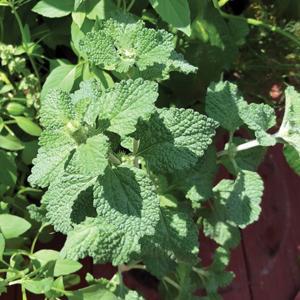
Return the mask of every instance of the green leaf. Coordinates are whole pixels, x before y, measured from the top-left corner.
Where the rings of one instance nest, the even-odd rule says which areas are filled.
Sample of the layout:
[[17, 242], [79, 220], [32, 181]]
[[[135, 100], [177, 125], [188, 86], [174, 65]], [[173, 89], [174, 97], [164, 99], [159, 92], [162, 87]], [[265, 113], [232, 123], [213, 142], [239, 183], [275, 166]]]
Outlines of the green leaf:
[[27, 279], [23, 281], [22, 282], [23, 287], [27, 290], [34, 294], [44, 294], [49, 291], [50, 291], [51, 288], [54, 280], [53, 278], [45, 278], [43, 279]]
[[0, 134], [1, 132], [4, 127], [4, 121], [2, 117], [0, 117]]
[[78, 262], [72, 260], [66, 259], [61, 258], [59, 252], [54, 250], [49, 249], [43, 249], [36, 252], [35, 252], [33, 256], [40, 262], [41, 266], [45, 266], [48, 262], [53, 261], [55, 261], [54, 272], [53, 276], [57, 277], [74, 273], [82, 268], [82, 265]]
[[38, 152], [38, 141], [36, 140], [32, 140], [34, 141], [24, 142], [24, 148], [21, 154], [22, 161], [27, 165], [31, 165], [33, 160], [36, 156]]
[[17, 167], [15, 162], [15, 158], [9, 153], [2, 150], [0, 150], [0, 167], [1, 165], [0, 172], [0, 183], [5, 185], [8, 186], [12, 187], [16, 184], [17, 174]]
[[213, 211], [207, 216], [203, 220], [203, 231], [206, 236], [214, 240], [218, 244], [223, 246], [227, 248], [233, 248], [237, 246], [240, 242], [240, 232], [238, 228], [227, 222], [223, 212], [224, 207], [219, 207]]
[[63, 0], [65, 1], [57, 0], [41, 0], [33, 7], [32, 11], [46, 17], [51, 18], [59, 18], [65, 16], [66, 16], [72, 12], [74, 7], [74, 1], [72, 0]]
[[[71, 152], [76, 146], [76, 141], [69, 135], [65, 132], [61, 132], [60, 130], [44, 130], [41, 135], [39, 141], [39, 148], [37, 157], [33, 161], [34, 165], [32, 169], [32, 173], [28, 179], [31, 185], [36, 186], [45, 187], [47, 186], [58, 177], [62, 176], [64, 170], [64, 166]], [[51, 109], [47, 117], [50, 116], [49, 122], [51, 125]], [[45, 112], [46, 115], [46, 109]]]
[[0, 260], [4, 259], [3, 258], [3, 254], [5, 249], [5, 239], [3, 235], [3, 234], [0, 233]]
[[10, 102], [6, 105], [6, 109], [9, 114], [13, 116], [18, 116], [24, 113], [26, 109], [25, 106], [20, 103], [16, 102]]
[[287, 162], [288, 162], [289, 166], [294, 170], [296, 174], [300, 175], [300, 155], [298, 151], [297, 153], [297, 150], [291, 146], [285, 144], [283, 152]]
[[250, 31], [249, 26], [246, 19], [238, 19], [230, 18], [232, 19], [228, 19], [228, 26], [236, 45], [239, 46], [241, 46], [245, 44], [247, 35], [248, 35]]
[[109, 124], [108, 130], [116, 133], [122, 136], [129, 134], [135, 131], [135, 127], [139, 118], [145, 119], [148, 118], [155, 108], [154, 103], [158, 97], [158, 93], [157, 91], [158, 87], [156, 83], [139, 79], [133, 80], [121, 81], [120, 83], [116, 83], [114, 87], [105, 91], [100, 98], [99, 113], [100, 120], [109, 120]]
[[14, 117], [18, 126], [25, 132], [33, 136], [38, 136], [40, 135], [42, 130], [41, 129], [39, 126], [30, 119], [25, 117], [20, 116], [18, 117]]
[[174, 173], [172, 177], [172, 181], [171, 185], [177, 189], [183, 191], [186, 195], [186, 197], [192, 201], [192, 206], [195, 208], [199, 208], [202, 202], [206, 200], [212, 196], [213, 183], [217, 170], [217, 165], [216, 163], [217, 159], [216, 155], [216, 151], [213, 147], [209, 147], [203, 157], [201, 157], [198, 161], [192, 168], [179, 172]]
[[175, 1], [169, 0], [150, 0], [150, 2], [153, 7], [165, 22], [169, 23], [189, 36], [191, 34], [190, 23], [191, 22], [190, 17], [190, 10], [189, 5], [187, 0], [179, 0]]
[[[226, 20], [214, 6], [213, 1], [189, 1], [198, 7], [193, 9], [193, 13], [195, 13], [197, 17], [193, 20], [192, 27], [192, 37], [198, 40], [191, 49], [191, 53], [197, 64], [200, 70], [206, 70], [204, 75], [201, 79], [208, 85], [211, 81], [215, 81], [219, 79], [223, 71], [230, 68], [232, 64], [235, 60], [239, 52], [236, 43], [236, 36], [233, 34], [230, 26], [228, 20]], [[198, 57], [203, 57], [203, 59], [199, 61]], [[235, 28], [235, 32], [239, 30], [239, 28]]]
[[272, 127], [276, 124], [276, 117], [275, 112], [273, 108], [266, 104], [260, 104], [252, 103], [248, 105], [241, 105], [239, 114], [244, 123], [252, 130], [255, 131], [255, 135], [260, 145], [265, 146], [272, 146], [276, 144], [276, 138], [266, 132], [266, 131]]
[[65, 290], [64, 283], [64, 279], [62, 276], [57, 278], [53, 281], [51, 288], [51, 290], [45, 293], [45, 296], [50, 299], [54, 299], [58, 298], [63, 297], [65, 293], [64, 290]]
[[9, 239], [18, 237], [27, 231], [31, 226], [29, 222], [22, 218], [14, 215], [6, 214], [1, 214], [0, 217], [0, 229], [5, 239]]
[[228, 286], [232, 281], [234, 277], [234, 273], [225, 271], [225, 267], [227, 266], [229, 262], [230, 254], [228, 250], [221, 247], [218, 247], [214, 255], [212, 264], [207, 267], [201, 269], [197, 268], [193, 268], [196, 274], [198, 274], [202, 282], [203, 287], [206, 291], [208, 296], [202, 299], [219, 299], [218, 289], [224, 287]]
[[[66, 166], [66, 170], [62, 177], [54, 181], [42, 199], [47, 205], [48, 214], [47, 215], [56, 230], [66, 233], [72, 229], [72, 218], [71, 218], [74, 207], [73, 207], [79, 195], [85, 191], [94, 184], [98, 176], [104, 174], [105, 169], [108, 164], [107, 156], [108, 146], [106, 137], [102, 135], [98, 135], [87, 139], [86, 143], [82, 144], [78, 147]], [[62, 198], [61, 195], [65, 195]]]
[[21, 150], [25, 147], [24, 146], [20, 140], [15, 136], [9, 134], [7, 135], [0, 135], [0, 147], [6, 150], [17, 151], [17, 150]]
[[101, 20], [108, 19], [117, 9], [113, 1], [107, 0], [93, 0], [91, 1], [85, 1], [88, 2], [84, 4], [86, 4], [87, 18], [88, 18], [92, 20]]
[[86, 257], [88, 255], [93, 257], [95, 263], [104, 263], [111, 262], [115, 265], [128, 262], [132, 254], [140, 252], [140, 247], [138, 238], [124, 230], [115, 226], [111, 223], [107, 223], [103, 218], [99, 217], [97, 218], [88, 218], [79, 225], [75, 225], [73, 230], [68, 233], [66, 242], [61, 252], [62, 256], [75, 260]]
[[56, 262], [54, 269], [54, 276], [57, 277], [67, 275], [76, 272], [82, 268], [82, 264], [81, 264], [78, 262], [68, 259], [63, 259], [59, 258]]
[[260, 203], [262, 199], [263, 189], [264, 189], [263, 182], [259, 175], [255, 172], [243, 170], [238, 175], [235, 181], [224, 179], [214, 188], [215, 196], [221, 199], [219, 200], [224, 203], [228, 220], [232, 222], [241, 228], [244, 228], [248, 225], [258, 220], [261, 210]]
[[116, 168], [107, 168], [104, 175], [98, 179], [94, 187], [94, 205], [97, 211], [98, 215], [104, 218], [106, 222], [115, 226], [119, 229], [138, 238], [147, 235], [153, 235], [155, 231], [155, 227], [159, 219], [159, 199], [155, 191], [155, 187], [144, 171], [135, 168], [121, 167]]
[[120, 20], [111, 19], [101, 22], [98, 29], [86, 34], [79, 44], [80, 52], [93, 64], [107, 70], [114, 70], [119, 73], [124, 73], [129, 72], [129, 76], [132, 78], [142, 77], [150, 79], [165, 78], [172, 71], [178, 71], [186, 73], [194, 72], [196, 69], [183, 60], [182, 56], [175, 52], [175, 47], [172, 34], [162, 30], [147, 29], [142, 21], [137, 22], [129, 18]]
[[171, 208], [161, 208], [160, 216], [160, 220], [156, 227], [156, 230], [154, 236], [146, 237], [142, 240], [142, 245], [143, 261], [150, 272], [156, 276], [161, 277], [168, 273], [170, 268], [168, 261], [170, 259], [174, 260], [175, 258], [182, 262], [193, 263], [197, 262], [197, 256], [199, 247], [198, 238], [198, 232], [196, 227], [188, 213], [183, 210]]
[[190, 265], [180, 264], [177, 266], [176, 273], [176, 278], [178, 279], [178, 283], [181, 288], [180, 288], [178, 292], [178, 297], [177, 295], [176, 300], [191, 300], [198, 299], [192, 295], [194, 294], [198, 286], [197, 281], [193, 276], [192, 272], [192, 268]]
[[154, 113], [148, 122], [139, 122], [136, 135], [136, 139], [140, 141], [137, 155], [143, 157], [150, 168], [156, 172], [162, 172], [186, 169], [196, 164], [199, 157], [203, 156], [205, 151], [211, 143], [217, 126], [217, 122], [190, 109], [185, 109], [171, 108], [169, 109], [161, 109]]
[[211, 84], [207, 91], [205, 106], [205, 110], [208, 116], [219, 122], [220, 126], [229, 131], [233, 132], [243, 124], [239, 114], [239, 108], [244, 101], [238, 90], [236, 85], [227, 81], [224, 82], [220, 81], [221, 82]]
[[71, 296], [68, 296], [68, 300], [96, 300], [94, 299], [101, 300], [118, 300], [118, 298], [110, 291], [102, 285], [100, 284], [96, 284], [91, 286], [74, 291]]
[[49, 249], [42, 249], [38, 251], [36, 251], [33, 255], [33, 257], [38, 260], [41, 266], [45, 266], [48, 262], [52, 261], [56, 261], [59, 257], [59, 252], [55, 250]]
[[64, 64], [60, 66], [59, 66], [52, 70], [50, 74], [48, 76], [43, 86], [41, 93], [41, 99], [43, 100], [47, 95], [51, 89], [60, 89], [64, 91], [69, 92], [71, 91], [73, 86], [76, 79], [76, 73], [78, 66], [79, 65]]

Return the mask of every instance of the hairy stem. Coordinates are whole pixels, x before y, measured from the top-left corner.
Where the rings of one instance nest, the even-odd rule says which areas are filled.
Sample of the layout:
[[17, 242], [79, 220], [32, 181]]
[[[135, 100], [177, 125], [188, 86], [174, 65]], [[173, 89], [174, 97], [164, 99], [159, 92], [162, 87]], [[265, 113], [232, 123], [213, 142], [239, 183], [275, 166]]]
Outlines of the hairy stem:
[[22, 300], [27, 300], [27, 297], [25, 288], [24, 288], [22, 284], [21, 288], [22, 292]]
[[[243, 151], [260, 146], [259, 141], [255, 139], [242, 144], [238, 145], [235, 150], [238, 152]], [[222, 150], [217, 153], [217, 157], [222, 157], [220, 156], [228, 155], [228, 150]], [[280, 137], [279, 133], [277, 132], [272, 135], [274, 138], [279, 139]]]

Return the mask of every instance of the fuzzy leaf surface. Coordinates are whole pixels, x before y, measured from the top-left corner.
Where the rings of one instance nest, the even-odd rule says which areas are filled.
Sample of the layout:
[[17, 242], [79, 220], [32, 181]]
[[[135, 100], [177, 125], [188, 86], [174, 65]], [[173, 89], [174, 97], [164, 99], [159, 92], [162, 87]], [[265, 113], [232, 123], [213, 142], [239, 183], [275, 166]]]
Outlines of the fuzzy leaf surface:
[[214, 188], [215, 196], [220, 198], [226, 207], [226, 212], [228, 220], [240, 227], [244, 228], [248, 225], [258, 220], [259, 215], [261, 211], [260, 203], [262, 198], [263, 191], [264, 189], [263, 182], [259, 175], [255, 172], [243, 170], [238, 175], [235, 181], [224, 179]]
[[211, 143], [217, 126], [217, 122], [190, 109], [185, 109], [172, 108], [168, 109], [161, 109], [152, 115], [149, 122], [142, 122], [138, 124], [137, 137], [140, 141], [140, 143], [137, 155], [143, 157], [150, 168], [156, 172], [180, 170], [188, 168], [196, 164], [199, 157], [203, 156], [205, 151]]
[[56, 230], [66, 233], [72, 229], [72, 214], [75, 203], [81, 193], [85, 192], [88, 188], [94, 184], [98, 176], [104, 174], [105, 169], [108, 164], [107, 156], [108, 146], [106, 137], [102, 135], [98, 135], [87, 139], [86, 143], [82, 144], [78, 147], [70, 160], [62, 177], [52, 183], [42, 200], [47, 206], [47, 216]]
[[99, 177], [94, 187], [94, 205], [99, 216], [103, 218], [106, 222], [113, 225], [118, 229], [138, 238], [147, 235], [153, 235], [155, 231], [155, 227], [159, 220], [159, 200], [152, 182], [144, 171], [135, 168], [123, 167], [107, 168], [104, 174]]
[[93, 257], [94, 261], [97, 263], [102, 263], [111, 262], [115, 265], [127, 262], [132, 254], [140, 251], [140, 246], [138, 242], [138, 238], [118, 228], [112, 224], [107, 223], [101, 218], [88, 218], [82, 223], [75, 226], [73, 230], [69, 233], [65, 244], [61, 252], [64, 258], [65, 257], [76, 260], [89, 256]]
[[265, 146], [272, 146], [276, 144], [276, 139], [272, 136], [266, 132], [266, 131], [272, 127], [276, 124], [276, 117], [275, 112], [273, 108], [266, 104], [260, 104], [252, 103], [250, 104], [241, 106], [240, 112], [240, 116], [243, 121], [249, 128], [255, 132], [255, 135], [260, 145]]
[[161, 207], [160, 220], [156, 228], [154, 236], [143, 240], [143, 246], [142, 251], [146, 254], [143, 260], [148, 270], [156, 276], [160, 277], [167, 273], [172, 266], [171, 262], [168, 263], [169, 260], [177, 259], [184, 262], [193, 263], [197, 262], [198, 244], [198, 234], [197, 229], [190, 216], [185, 211], [178, 209]]
[[116, 133], [122, 136], [132, 133], [135, 129], [136, 124], [139, 118], [147, 118], [155, 109], [154, 103], [158, 96], [158, 87], [156, 83], [144, 80], [140, 78], [139, 79], [133, 80], [121, 81], [120, 83], [116, 83], [113, 88], [105, 91], [100, 98], [99, 111], [99, 116], [100, 120], [109, 120], [109, 124], [108, 130]]
[[217, 159], [216, 155], [216, 151], [213, 147], [209, 147], [205, 153], [192, 168], [179, 172], [177, 172], [173, 175], [174, 177], [172, 184], [178, 189], [184, 192], [187, 198], [191, 200], [193, 207], [201, 207], [201, 202], [206, 200], [212, 196], [213, 182], [217, 169], [217, 165], [216, 163]]
[[35, 186], [46, 187], [58, 177], [62, 176], [64, 170], [64, 166], [68, 159], [72, 150], [76, 148], [76, 141], [65, 131], [58, 129], [49, 130], [45, 129], [41, 134], [39, 141], [39, 145], [40, 147], [38, 151], [37, 157], [33, 159], [33, 164], [32, 173], [28, 179], [31, 184]]
[[88, 58], [92, 63], [101, 67], [107, 70], [115, 70], [121, 73], [128, 72], [130, 68], [136, 65], [138, 69], [143, 70], [155, 64], [164, 64], [168, 59], [174, 47], [173, 40], [173, 36], [164, 30], [157, 30], [145, 28], [143, 21], [133, 22], [122, 22], [110, 19], [102, 22], [100, 26], [100, 30], [96, 30], [88, 33], [80, 43], [80, 49]]
[[229, 131], [234, 131], [241, 126], [243, 122], [240, 117], [239, 112], [239, 106], [243, 103], [245, 103], [242, 96], [240, 94], [236, 85], [227, 81], [224, 82], [220, 81], [221, 82], [211, 84], [207, 91], [205, 108], [207, 115], [220, 123], [220, 126]]

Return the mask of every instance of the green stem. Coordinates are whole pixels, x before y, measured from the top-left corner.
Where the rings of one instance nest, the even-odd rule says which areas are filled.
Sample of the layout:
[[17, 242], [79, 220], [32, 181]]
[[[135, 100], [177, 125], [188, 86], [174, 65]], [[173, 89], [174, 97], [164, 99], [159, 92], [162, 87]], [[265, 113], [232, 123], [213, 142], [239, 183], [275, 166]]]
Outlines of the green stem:
[[4, 128], [7, 130], [10, 135], [15, 136], [14, 132], [5, 124], [4, 123]]
[[4, 124], [16, 124], [16, 121], [14, 120], [7, 120], [9, 121], [4, 121]]
[[[248, 142], [247, 142], [236, 147], [236, 150], [237, 152], [247, 150], [257, 146], [259, 146], [259, 144], [257, 140], [252, 140]], [[227, 155], [228, 155], [228, 150], [222, 150], [217, 153], [217, 157], [221, 157]]]
[[45, 228], [49, 225], [46, 223], [47, 224], [43, 224], [38, 231], [32, 243], [30, 253], [33, 254], [34, 252], [35, 247], [37, 242], [40, 235], [44, 229]]
[[131, 0], [131, 1], [127, 7], [127, 11], [129, 12], [132, 8], [135, 2], [135, 0]]
[[27, 300], [27, 297], [25, 288], [24, 288], [22, 284], [21, 288], [22, 292], [22, 300]]
[[163, 278], [164, 282], [165, 281], [174, 287], [179, 290], [181, 290], [181, 288], [175, 281], [170, 278], [166, 276], [164, 277]]
[[19, 191], [18, 190], [17, 194], [20, 195], [24, 193], [31, 192], [42, 192], [42, 190], [34, 188], [26, 187], [21, 187]]
[[19, 15], [13, 3], [10, 3], [10, 5], [12, 12], [14, 15], [18, 24], [22, 39], [22, 41], [24, 45], [24, 49], [28, 57], [33, 69], [36, 76], [38, 80], [39, 90], [41, 89], [41, 82], [39, 73], [36, 65], [30, 53], [29, 53], [25, 35], [24, 28]]
[[0, 262], [9, 268], [11, 267], [7, 262], [2, 259], [1, 258]]
[[120, 288], [120, 290], [121, 296], [124, 292], [124, 288], [125, 288], [123, 280], [122, 271], [122, 267], [120, 266], [118, 266], [118, 273], [117, 273], [119, 280]]

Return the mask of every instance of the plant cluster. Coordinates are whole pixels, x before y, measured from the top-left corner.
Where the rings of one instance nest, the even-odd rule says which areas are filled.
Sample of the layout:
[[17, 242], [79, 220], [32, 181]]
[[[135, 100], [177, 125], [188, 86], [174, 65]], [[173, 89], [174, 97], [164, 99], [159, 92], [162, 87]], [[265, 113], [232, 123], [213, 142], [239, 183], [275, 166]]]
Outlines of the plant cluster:
[[[123, 281], [122, 273], [136, 269], [147, 271], [160, 281], [159, 291], [164, 299], [221, 299], [217, 290], [230, 284], [235, 275], [227, 269], [230, 259], [230, 251], [240, 243], [240, 230], [257, 221], [260, 215], [264, 184], [257, 170], [268, 147], [283, 144], [287, 160], [297, 173], [300, 168], [300, 95], [292, 85], [285, 89], [284, 119], [277, 118], [274, 106], [260, 101], [248, 101], [236, 83], [220, 78], [220, 73], [230, 69], [246, 39], [250, 25], [273, 31], [299, 46], [300, 42], [294, 33], [256, 19], [233, 15], [222, 8], [229, 1], [157, 0], [142, 1], [76, 0], [61, 1], [55, 0], [25, 1], [1, 0], [0, 4], [16, 18], [21, 38], [21, 46], [9, 44], [2, 30], [3, 41], [0, 45], [0, 135], [0, 161], [4, 168], [0, 170], [1, 197], [0, 208], [0, 272], [6, 275], [0, 278], [0, 295], [13, 285], [21, 285], [23, 300], [27, 299], [27, 293], [39, 294], [50, 300], [65, 297], [71, 300], [86, 299], [145, 299], [138, 292], [128, 289]], [[79, 260], [91, 256], [95, 264], [110, 263], [119, 269], [111, 280], [86, 275], [87, 287], [75, 289], [81, 278], [75, 273], [83, 267]], [[62, 33], [56, 32], [50, 20], [67, 20], [70, 30], [67, 41], [60, 42], [72, 53], [70, 61], [51, 56], [58, 45], [46, 40], [53, 30], [59, 43]], [[199, 231], [216, 243], [217, 247], [210, 265], [204, 265], [200, 258]], [[67, 236], [62, 249], [36, 249], [38, 241], [47, 241], [52, 229]], [[42, 28], [31, 32], [32, 24], [23, 24], [19, 13], [23, 11], [34, 15]], [[230, 176], [216, 183], [216, 178], [222, 165]], [[220, 135], [228, 140], [222, 149], [216, 146]], [[198, 289], [206, 290], [202, 296], [197, 295]], [[44, 76], [42, 66], [51, 71]]]

